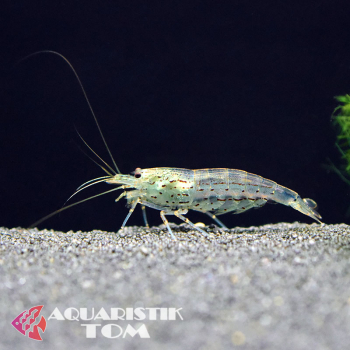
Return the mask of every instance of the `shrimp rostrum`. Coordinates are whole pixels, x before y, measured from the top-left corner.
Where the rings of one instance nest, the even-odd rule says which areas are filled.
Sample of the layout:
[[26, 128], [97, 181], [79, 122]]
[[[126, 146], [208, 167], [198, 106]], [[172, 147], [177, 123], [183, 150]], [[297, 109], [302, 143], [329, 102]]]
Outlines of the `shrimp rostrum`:
[[[52, 213], [33, 224], [34, 226], [61, 211], [98, 196], [118, 190], [122, 190], [116, 202], [125, 196], [130, 210], [122, 225], [123, 229], [138, 203], [144, 208], [148, 207], [159, 210], [161, 218], [166, 226], [172, 238], [175, 239], [166, 217], [168, 215], [174, 215], [207, 237], [207, 233], [184, 216], [190, 209], [207, 214], [222, 227], [227, 228], [216, 216], [228, 213], [241, 213], [253, 208], [260, 208], [268, 202], [275, 202], [291, 207], [321, 223], [321, 217], [316, 210], [317, 204], [312, 200], [307, 198], [303, 199], [295, 192], [270, 180], [257, 175], [240, 170], [223, 168], [215, 169], [203, 169], [193, 170], [177, 168], [160, 167], [147, 169], [138, 168], [130, 175], [121, 174], [114, 160], [105, 140], [96, 117], [92, 109], [84, 89], [78, 76], [73, 67], [65, 57], [55, 51], [40, 51], [47, 53], [52, 53], [59, 56], [65, 60], [73, 71], [80, 85], [91, 111], [101, 136], [114, 165], [115, 170], [105, 162], [83, 141], [92, 152], [103, 162], [104, 166], [98, 164], [108, 175], [91, 180], [80, 186], [70, 198], [79, 192], [93, 185], [103, 182], [118, 186], [110, 190], [66, 206]], [[145, 223], [148, 227], [145, 211], [143, 211]]]

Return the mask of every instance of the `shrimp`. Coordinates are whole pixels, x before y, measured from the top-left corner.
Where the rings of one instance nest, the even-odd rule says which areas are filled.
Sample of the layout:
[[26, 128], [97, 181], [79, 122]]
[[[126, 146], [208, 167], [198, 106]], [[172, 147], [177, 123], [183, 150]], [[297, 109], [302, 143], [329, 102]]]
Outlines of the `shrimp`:
[[96, 162], [107, 174], [107, 175], [89, 181], [80, 186], [69, 199], [79, 192], [91, 186], [102, 182], [118, 186], [112, 189], [66, 206], [44, 217], [32, 225], [32, 228], [50, 217], [73, 206], [96, 197], [118, 190], [123, 190], [116, 202], [126, 196], [127, 205], [130, 209], [121, 227], [123, 229], [138, 203], [142, 206], [145, 225], [148, 226], [145, 210], [146, 206], [160, 211], [160, 216], [172, 238], [176, 240], [165, 215], [174, 215], [207, 237], [207, 233], [184, 216], [190, 209], [209, 215], [221, 228], [228, 229], [216, 216], [231, 212], [236, 214], [244, 212], [252, 208], [260, 208], [268, 202], [276, 202], [293, 208], [322, 224], [320, 215], [316, 210], [316, 202], [308, 198], [302, 199], [299, 194], [266, 178], [242, 170], [222, 168], [214, 169], [200, 169], [194, 170], [178, 168], [160, 167], [145, 169], [138, 168], [130, 175], [122, 174], [118, 168], [109, 149], [81, 82], [74, 68], [64, 56], [54, 51], [41, 51], [30, 55], [30, 56], [43, 52], [57, 55], [64, 59], [73, 71], [79, 83], [93, 116], [103, 141], [112, 160], [114, 168], [109, 165], [90, 148], [83, 138], [79, 135], [87, 147], [103, 162], [104, 166]]
[[293, 208], [321, 223], [321, 217], [315, 209], [317, 204], [309, 198], [303, 199], [295, 192], [270, 180], [242, 170], [222, 168], [214, 169], [200, 169], [194, 170], [162, 167], [160, 168], [142, 169], [138, 168], [134, 171], [134, 176], [118, 174], [104, 181], [109, 184], [118, 185], [124, 190], [117, 200], [125, 196], [130, 210], [122, 225], [123, 228], [137, 204], [160, 210], [160, 215], [171, 236], [175, 239], [165, 215], [174, 215], [206, 236], [206, 232], [196, 226], [184, 216], [190, 209], [207, 214], [222, 227], [227, 228], [216, 216], [230, 212], [238, 214], [253, 208], [259, 208], [269, 201], [284, 204]]

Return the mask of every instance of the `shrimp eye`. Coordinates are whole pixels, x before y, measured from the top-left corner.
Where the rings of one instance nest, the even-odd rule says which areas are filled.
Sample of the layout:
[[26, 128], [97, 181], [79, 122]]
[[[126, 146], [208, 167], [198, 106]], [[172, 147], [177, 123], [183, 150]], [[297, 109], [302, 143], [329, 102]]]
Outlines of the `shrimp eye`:
[[134, 174], [135, 178], [140, 178], [141, 176], [141, 168], [136, 168], [136, 171], [135, 169]]

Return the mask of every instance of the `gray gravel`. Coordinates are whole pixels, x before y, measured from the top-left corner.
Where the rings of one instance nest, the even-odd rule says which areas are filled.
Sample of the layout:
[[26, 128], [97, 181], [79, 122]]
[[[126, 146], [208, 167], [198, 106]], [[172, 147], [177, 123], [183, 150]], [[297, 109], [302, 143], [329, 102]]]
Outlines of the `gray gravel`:
[[[259, 227], [239, 228], [223, 231], [213, 226], [205, 229], [211, 234], [208, 240], [185, 225], [171, 225], [178, 241], [173, 241], [163, 226], [147, 229], [140, 227], [130, 227], [115, 233], [98, 231], [86, 232], [57, 232], [52, 230], [0, 229], [0, 309], [1, 349], [197, 349], [350, 349], [350, 227], [346, 225], [313, 225], [281, 223]], [[110, 308], [147, 307], [182, 308], [183, 321], [144, 321], [151, 339], [129, 338], [107, 339], [98, 330], [96, 339], [86, 339], [82, 322], [49, 320], [41, 343], [21, 335], [11, 325], [12, 320], [21, 312], [33, 306], [44, 304], [42, 313], [47, 319], [56, 306], [62, 312], [69, 307], [94, 307], [96, 311], [103, 307], [109, 313]], [[105, 321], [97, 320], [93, 323], [117, 323], [124, 329], [128, 323], [136, 328], [142, 324], [136, 321]]]

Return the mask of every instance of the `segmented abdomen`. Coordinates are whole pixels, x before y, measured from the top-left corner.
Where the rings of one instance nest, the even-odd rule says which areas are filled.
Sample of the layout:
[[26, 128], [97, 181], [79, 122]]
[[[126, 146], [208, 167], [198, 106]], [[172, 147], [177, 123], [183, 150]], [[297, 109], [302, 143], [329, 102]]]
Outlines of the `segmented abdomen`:
[[194, 194], [190, 209], [196, 210], [204, 212], [211, 211], [218, 215], [230, 212], [240, 213], [255, 207], [261, 207], [269, 200], [288, 205], [295, 200], [298, 195], [297, 193], [277, 184], [276, 182], [269, 180], [257, 175], [240, 170], [230, 169], [206, 169], [194, 170]]

